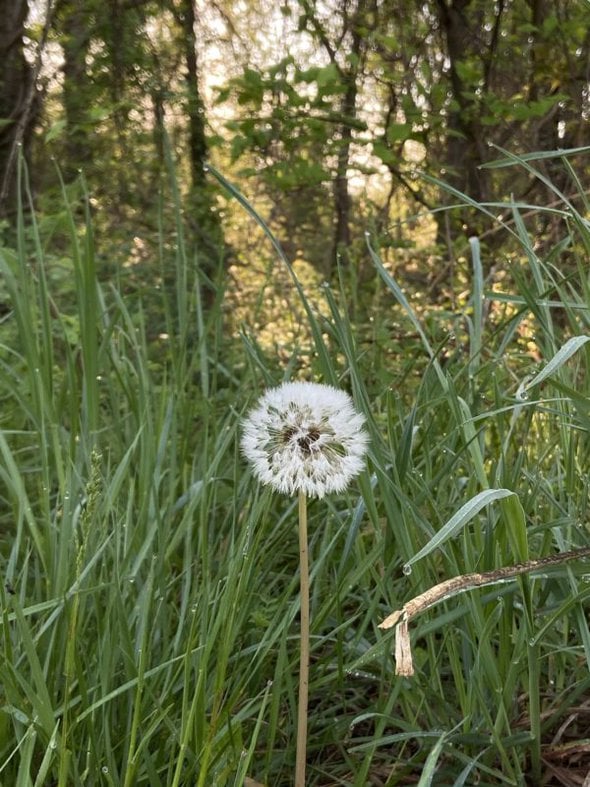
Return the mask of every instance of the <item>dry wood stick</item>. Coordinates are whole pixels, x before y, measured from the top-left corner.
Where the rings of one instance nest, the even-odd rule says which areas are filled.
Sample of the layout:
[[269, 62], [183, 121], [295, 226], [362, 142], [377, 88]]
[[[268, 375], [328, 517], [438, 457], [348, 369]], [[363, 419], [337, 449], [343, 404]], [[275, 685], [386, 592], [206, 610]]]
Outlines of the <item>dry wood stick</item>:
[[481, 573], [471, 573], [451, 578], [438, 584], [407, 602], [402, 608], [391, 613], [378, 627], [384, 630], [397, 626], [395, 647], [396, 675], [411, 676], [414, 672], [408, 625], [409, 621], [422, 612], [440, 602], [457, 594], [478, 587], [499, 583], [520, 575], [590, 555], [590, 546], [526, 562]]

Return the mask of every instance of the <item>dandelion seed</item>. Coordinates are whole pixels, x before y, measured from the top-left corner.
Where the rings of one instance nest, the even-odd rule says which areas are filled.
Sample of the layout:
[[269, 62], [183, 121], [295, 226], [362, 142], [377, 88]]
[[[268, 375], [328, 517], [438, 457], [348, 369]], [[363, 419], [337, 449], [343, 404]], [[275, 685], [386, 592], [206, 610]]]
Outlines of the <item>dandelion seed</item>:
[[323, 497], [326, 493], [343, 491], [352, 479], [362, 471], [369, 438], [363, 427], [365, 418], [355, 410], [351, 397], [347, 393], [328, 385], [305, 382], [292, 382], [266, 391], [244, 421], [241, 445], [244, 454], [251, 464], [258, 479], [282, 493], [292, 495], [302, 491], [308, 497]]

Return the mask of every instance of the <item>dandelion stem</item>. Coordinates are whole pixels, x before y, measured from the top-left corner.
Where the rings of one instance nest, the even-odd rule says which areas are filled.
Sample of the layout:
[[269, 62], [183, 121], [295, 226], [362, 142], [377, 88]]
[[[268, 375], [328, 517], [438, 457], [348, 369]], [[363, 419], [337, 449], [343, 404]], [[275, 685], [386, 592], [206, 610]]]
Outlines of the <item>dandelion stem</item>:
[[306, 756], [307, 748], [307, 733], [309, 670], [309, 641], [310, 619], [308, 549], [307, 524], [307, 499], [304, 492], [299, 491], [299, 533], [300, 555], [300, 661], [297, 732], [295, 787], [305, 787]]

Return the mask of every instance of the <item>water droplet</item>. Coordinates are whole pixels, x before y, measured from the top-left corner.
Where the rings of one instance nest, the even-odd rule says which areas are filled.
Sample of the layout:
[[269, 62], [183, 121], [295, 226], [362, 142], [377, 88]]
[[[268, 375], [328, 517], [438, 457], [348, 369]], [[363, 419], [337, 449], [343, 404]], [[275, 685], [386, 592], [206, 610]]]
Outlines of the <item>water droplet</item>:
[[410, 564], [404, 564], [402, 571], [405, 576], [409, 576], [412, 572], [412, 568]]
[[106, 766], [102, 766], [101, 770], [103, 774], [108, 774], [109, 772], [108, 766], [104, 765]]
[[536, 645], [536, 641], [535, 638], [530, 638], [532, 639], [529, 639], [528, 643], [530, 647], [534, 647]]

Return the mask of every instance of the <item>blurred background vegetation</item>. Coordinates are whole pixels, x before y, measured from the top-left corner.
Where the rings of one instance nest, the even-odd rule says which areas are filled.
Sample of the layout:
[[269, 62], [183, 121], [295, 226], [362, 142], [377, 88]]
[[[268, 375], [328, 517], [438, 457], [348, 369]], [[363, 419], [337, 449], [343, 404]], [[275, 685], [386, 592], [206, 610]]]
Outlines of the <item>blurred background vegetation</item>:
[[[548, 185], [525, 170], [481, 168], [504, 148], [515, 154], [582, 147], [588, 139], [590, 58], [589, 6], [587, 0], [439, 0], [402, 2], [398, 0], [239, 0], [0, 0], [0, 209], [7, 240], [16, 214], [16, 147], [20, 142], [29, 166], [36, 203], [45, 220], [59, 230], [57, 163], [73, 200], [78, 198], [83, 171], [99, 231], [104, 234], [105, 275], [117, 245], [130, 268], [152, 261], [161, 211], [171, 200], [160, 201], [167, 154], [174, 158], [184, 206], [187, 240], [208, 272], [216, 271], [222, 242], [226, 267], [241, 281], [244, 262], [252, 267], [260, 242], [204, 172], [207, 159], [236, 179], [268, 220], [291, 260], [302, 260], [329, 280], [338, 256], [362, 269], [367, 258], [362, 237], [367, 227], [381, 236], [381, 245], [397, 247], [396, 260], [406, 262], [407, 284], [432, 289], [435, 296], [452, 281], [457, 253], [468, 234], [479, 234], [491, 248], [498, 246], [493, 217], [468, 209], [441, 211], [458, 200], [435, 182], [439, 177], [472, 200], [487, 203], [506, 198], [538, 204], [556, 200]], [[540, 171], [565, 193], [573, 191], [572, 177], [551, 159], [540, 162]], [[549, 242], [559, 220], [546, 214], [537, 228], [540, 242]], [[582, 180], [588, 164], [574, 156], [570, 161]], [[423, 223], [411, 217], [426, 210], [435, 220]], [[429, 249], [430, 255], [407, 255], [407, 248]]]

